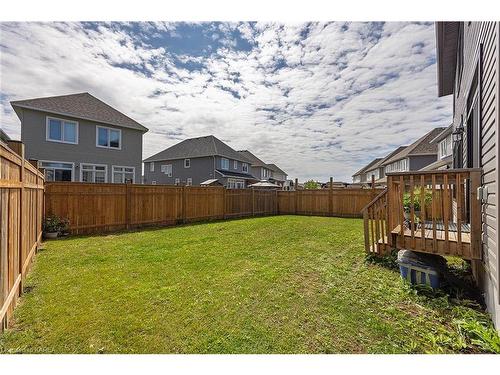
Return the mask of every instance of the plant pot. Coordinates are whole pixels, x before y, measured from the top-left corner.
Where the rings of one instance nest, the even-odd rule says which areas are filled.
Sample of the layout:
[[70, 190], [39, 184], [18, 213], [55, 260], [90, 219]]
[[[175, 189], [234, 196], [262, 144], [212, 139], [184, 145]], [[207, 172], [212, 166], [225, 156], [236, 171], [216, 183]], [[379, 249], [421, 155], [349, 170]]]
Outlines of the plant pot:
[[58, 232], [45, 232], [44, 234], [45, 238], [50, 239], [54, 239], [58, 237]]

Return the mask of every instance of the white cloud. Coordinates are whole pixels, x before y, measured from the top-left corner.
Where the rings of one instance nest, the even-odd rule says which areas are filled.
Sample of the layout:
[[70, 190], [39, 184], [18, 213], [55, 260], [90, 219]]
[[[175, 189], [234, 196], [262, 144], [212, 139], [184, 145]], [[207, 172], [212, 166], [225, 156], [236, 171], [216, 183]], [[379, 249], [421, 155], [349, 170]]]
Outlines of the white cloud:
[[[450, 98], [437, 99], [434, 25], [397, 23], [375, 24], [360, 23], [294, 24], [256, 23], [222, 24], [207, 29], [208, 36], [218, 34], [218, 49], [205, 55], [175, 54], [172, 45], [150, 46], [150, 38], [166, 32], [179, 43], [183, 36], [172, 23], [143, 23], [138, 34], [116, 24], [101, 24], [93, 29], [81, 24], [3, 23], [1, 27], [0, 60], [1, 124], [9, 134], [19, 137], [19, 122], [9, 104], [10, 100], [88, 91], [139, 121], [150, 129], [144, 138], [144, 157], [149, 156], [187, 137], [214, 134], [236, 148], [250, 149], [266, 161], [276, 163], [293, 177], [327, 179], [331, 174], [338, 180], [349, 180], [352, 173], [373, 158], [383, 156], [397, 146], [411, 142], [435, 126], [446, 126], [451, 118]], [[238, 50], [235, 29], [252, 47], [249, 51]], [[188, 70], [175, 62], [202, 64], [202, 70]]]

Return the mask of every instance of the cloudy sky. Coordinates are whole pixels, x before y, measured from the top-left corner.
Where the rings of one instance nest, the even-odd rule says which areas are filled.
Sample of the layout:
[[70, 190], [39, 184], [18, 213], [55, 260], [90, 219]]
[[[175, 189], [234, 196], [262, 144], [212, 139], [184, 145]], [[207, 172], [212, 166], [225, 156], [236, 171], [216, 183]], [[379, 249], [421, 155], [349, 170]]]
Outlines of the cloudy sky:
[[20, 124], [8, 102], [15, 100], [88, 91], [151, 129], [144, 137], [144, 158], [186, 138], [213, 134], [236, 149], [249, 149], [266, 162], [277, 164], [293, 178], [327, 180], [329, 176], [350, 182], [352, 173], [374, 158], [386, 155], [399, 145], [408, 144], [434, 127], [448, 125], [451, 118], [451, 98], [437, 98], [434, 24], [430, 23], [265, 23], [0, 23], [0, 125], [13, 138], [20, 138]]

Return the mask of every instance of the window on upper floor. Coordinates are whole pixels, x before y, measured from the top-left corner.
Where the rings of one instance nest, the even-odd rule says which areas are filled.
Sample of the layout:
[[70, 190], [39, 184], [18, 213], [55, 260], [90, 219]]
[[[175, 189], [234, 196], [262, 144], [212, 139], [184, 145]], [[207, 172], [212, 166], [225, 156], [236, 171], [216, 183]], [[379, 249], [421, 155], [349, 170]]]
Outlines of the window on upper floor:
[[154, 162], [150, 162], [149, 170], [150, 172], [154, 172]]
[[246, 163], [242, 163], [242, 171], [246, 173], [248, 173], [248, 164]]
[[49, 141], [65, 143], [74, 144], [78, 144], [78, 122], [67, 120], [51, 117], [47, 117], [46, 122], [46, 140]]
[[184, 168], [190, 168], [190, 159], [184, 159]]
[[161, 172], [165, 174], [169, 177], [172, 177], [172, 164], [168, 164], [166, 165], [161, 165]]
[[96, 128], [96, 146], [99, 147], [117, 149], [121, 149], [121, 142], [122, 144], [121, 135], [121, 130], [119, 129], [110, 128], [98, 126]]
[[221, 169], [228, 170], [229, 170], [229, 160], [225, 158], [222, 158], [221, 161]]
[[451, 145], [450, 139], [448, 137], [439, 142], [439, 158], [442, 159], [452, 154]]
[[238, 162], [239, 161], [235, 160], [233, 162], [233, 167], [236, 171], [238, 168]]

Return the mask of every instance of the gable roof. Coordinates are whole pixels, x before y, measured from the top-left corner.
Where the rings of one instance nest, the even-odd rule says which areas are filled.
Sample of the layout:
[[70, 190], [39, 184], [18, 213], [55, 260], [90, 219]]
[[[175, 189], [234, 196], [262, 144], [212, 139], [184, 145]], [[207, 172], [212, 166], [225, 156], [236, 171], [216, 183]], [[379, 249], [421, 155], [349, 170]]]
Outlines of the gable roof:
[[407, 147], [408, 147], [408, 145], [405, 145], [397, 147], [394, 151], [393, 151], [390, 153], [379, 162], [379, 166], [381, 167], [386, 165], [388, 160], [389, 160], [395, 155], [400, 152]]
[[281, 169], [275, 164], [271, 163], [272, 164], [267, 164], [267, 165], [272, 171], [276, 172], [286, 175], [288, 174]]
[[437, 154], [437, 143], [430, 142], [443, 131], [447, 128], [442, 127], [438, 127], [440, 128], [435, 128], [420, 138], [410, 145], [406, 147], [402, 150], [387, 160], [384, 164], [389, 164], [396, 161], [404, 158], [408, 156], [426, 155], [430, 155]]
[[205, 157], [210, 156], [221, 156], [245, 162], [248, 162], [242, 155], [220, 140], [212, 135], [201, 137], [186, 139], [144, 160], [144, 162], [157, 161], [171, 160], [189, 158]]
[[237, 152], [241, 155], [251, 163], [251, 166], [257, 167], [261, 167], [270, 168], [268, 164], [267, 164], [257, 157], [254, 154], [247, 150], [240, 150]]
[[17, 108], [23, 108], [47, 112], [55, 114], [89, 120], [111, 125], [138, 130], [146, 133], [148, 129], [134, 120], [95, 97], [87, 92], [74, 94], [30, 99], [10, 102], [12, 106], [18, 115]]
[[373, 160], [367, 165], [351, 176], [354, 176], [359, 175], [363, 173], [368, 170], [377, 163], [383, 159], [381, 158], [377, 158]]
[[434, 143], [439, 142], [444, 139], [448, 136], [452, 134], [453, 130], [453, 123], [452, 123], [440, 133], [433, 139], [429, 142]]

